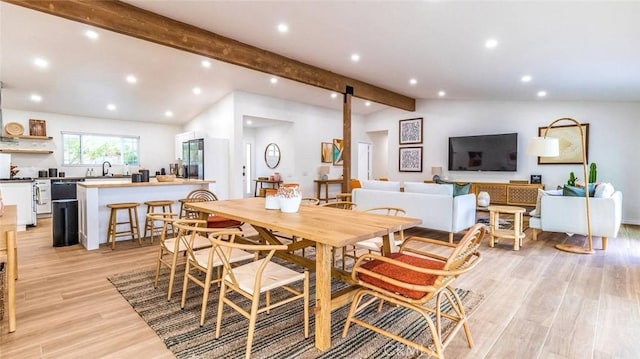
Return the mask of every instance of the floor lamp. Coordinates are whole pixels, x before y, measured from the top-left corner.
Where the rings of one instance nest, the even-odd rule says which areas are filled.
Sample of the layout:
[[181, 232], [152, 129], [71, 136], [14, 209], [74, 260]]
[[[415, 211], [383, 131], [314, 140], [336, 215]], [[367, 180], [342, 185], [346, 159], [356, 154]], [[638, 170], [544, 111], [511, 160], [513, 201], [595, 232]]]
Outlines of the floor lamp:
[[555, 247], [560, 250], [573, 253], [582, 254], [590, 254], [594, 253], [592, 239], [590, 217], [589, 197], [586, 154], [585, 139], [581, 123], [574, 119], [570, 118], [559, 118], [548, 125], [544, 132], [543, 137], [533, 137], [529, 143], [528, 150], [528, 154], [543, 157], [555, 157], [559, 156], [559, 138], [547, 137], [548, 131], [557, 123], [561, 121], [569, 121], [575, 124], [580, 135], [582, 151], [582, 158], [583, 172], [585, 184], [585, 199], [586, 213], [587, 235], [587, 247], [569, 244], [557, 244]]

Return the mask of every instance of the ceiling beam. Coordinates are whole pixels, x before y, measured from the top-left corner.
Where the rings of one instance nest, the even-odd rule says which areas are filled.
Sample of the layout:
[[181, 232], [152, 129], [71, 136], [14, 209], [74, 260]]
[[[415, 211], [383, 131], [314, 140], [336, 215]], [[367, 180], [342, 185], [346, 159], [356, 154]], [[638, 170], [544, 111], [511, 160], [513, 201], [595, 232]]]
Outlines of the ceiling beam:
[[181, 50], [310, 85], [341, 93], [348, 86], [353, 88], [355, 97], [409, 111], [415, 111], [415, 99], [398, 93], [320, 68], [222, 36], [182, 22], [118, 1], [103, 1], [59, 0], [54, 1], [36, 0], [1, 0], [6, 2], [76, 21]]

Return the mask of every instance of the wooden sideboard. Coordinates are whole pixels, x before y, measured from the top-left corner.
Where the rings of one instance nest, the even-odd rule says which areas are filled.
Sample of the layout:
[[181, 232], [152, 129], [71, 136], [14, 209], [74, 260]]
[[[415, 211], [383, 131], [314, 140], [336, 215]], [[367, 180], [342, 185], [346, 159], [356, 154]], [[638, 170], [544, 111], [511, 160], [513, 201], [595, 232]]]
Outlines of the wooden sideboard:
[[[535, 207], [536, 205], [538, 189], [544, 189], [544, 184], [538, 184], [507, 183], [491, 182], [473, 182], [455, 181], [459, 184], [471, 183], [470, 193], [474, 193], [477, 197], [479, 193], [483, 191], [488, 193], [490, 197], [490, 203], [494, 204], [520, 206]], [[427, 183], [432, 183], [433, 181], [426, 180]]]
[[535, 207], [536, 205], [538, 189], [542, 189], [545, 187], [541, 184], [525, 184], [503, 183], [481, 182], [472, 182], [470, 192], [478, 195], [478, 193], [483, 191], [489, 193], [491, 204], [498, 204]]

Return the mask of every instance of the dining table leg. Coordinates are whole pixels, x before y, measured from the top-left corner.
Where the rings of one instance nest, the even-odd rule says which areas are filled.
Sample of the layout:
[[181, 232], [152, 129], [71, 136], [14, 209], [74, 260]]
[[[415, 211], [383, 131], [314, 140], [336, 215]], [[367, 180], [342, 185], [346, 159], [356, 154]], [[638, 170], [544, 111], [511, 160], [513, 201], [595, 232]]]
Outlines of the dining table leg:
[[332, 247], [328, 245], [320, 243], [316, 243], [316, 294], [315, 321], [315, 346], [320, 350], [326, 350], [330, 348], [331, 344], [331, 278], [332, 256]]

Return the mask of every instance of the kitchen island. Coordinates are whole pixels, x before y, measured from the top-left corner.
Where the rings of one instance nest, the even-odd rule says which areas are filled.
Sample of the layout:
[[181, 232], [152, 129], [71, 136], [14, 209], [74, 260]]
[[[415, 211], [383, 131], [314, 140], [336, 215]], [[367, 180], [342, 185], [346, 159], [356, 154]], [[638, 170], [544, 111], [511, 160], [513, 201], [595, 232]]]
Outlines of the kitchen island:
[[[110, 211], [106, 204], [125, 202], [139, 202], [138, 213], [140, 223], [141, 235], [143, 235], [146, 206], [142, 203], [146, 201], [159, 200], [174, 200], [173, 212], [177, 212], [179, 208], [178, 200], [186, 197], [189, 192], [196, 189], [208, 189], [215, 192], [215, 181], [202, 180], [177, 179], [172, 182], [157, 182], [154, 178], [149, 182], [141, 182], [133, 183], [129, 180], [115, 181], [103, 181], [81, 182], [77, 183], [79, 242], [88, 250], [98, 249], [100, 244], [107, 242], [107, 231]], [[118, 222], [125, 220], [123, 216]]]

